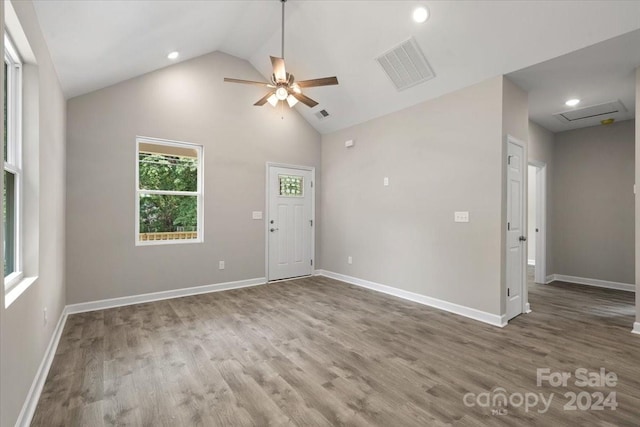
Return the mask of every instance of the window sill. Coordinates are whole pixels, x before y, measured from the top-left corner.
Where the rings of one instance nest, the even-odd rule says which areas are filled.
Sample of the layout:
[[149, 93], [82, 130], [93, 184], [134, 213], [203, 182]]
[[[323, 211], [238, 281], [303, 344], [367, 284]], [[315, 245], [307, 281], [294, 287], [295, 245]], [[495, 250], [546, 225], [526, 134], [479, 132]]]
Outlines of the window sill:
[[15, 282], [11, 287], [7, 287], [5, 293], [5, 309], [9, 307], [12, 303], [16, 301], [20, 295], [24, 293], [38, 278], [38, 275], [33, 277], [28, 277], [17, 280]]
[[139, 241], [136, 242], [136, 246], [154, 246], [184, 244], [192, 244], [203, 243], [203, 239], [184, 239], [180, 240], [161, 240]]

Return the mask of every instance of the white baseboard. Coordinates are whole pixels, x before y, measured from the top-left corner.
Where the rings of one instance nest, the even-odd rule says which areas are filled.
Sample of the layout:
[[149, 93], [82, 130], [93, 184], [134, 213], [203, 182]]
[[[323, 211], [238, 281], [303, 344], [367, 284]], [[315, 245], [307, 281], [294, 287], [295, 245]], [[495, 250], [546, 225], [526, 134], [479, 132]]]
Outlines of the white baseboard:
[[572, 283], [603, 288], [627, 291], [632, 292], [636, 292], [636, 286], [632, 284], [608, 281], [596, 279], [584, 278], [558, 274], [553, 274], [546, 277], [546, 284], [550, 283], [554, 281], [559, 281]]
[[532, 312], [531, 307], [529, 302], [528, 301], [525, 305], [525, 313], [528, 314]]
[[528, 265], [530, 266], [534, 266], [536, 265], [535, 260], [529, 259], [528, 261]]
[[635, 322], [634, 325], [632, 332], [632, 333], [636, 334], [640, 334], [640, 322]]
[[358, 286], [373, 290], [408, 300], [432, 307], [480, 321], [495, 326], [503, 327], [507, 325], [506, 316], [500, 316], [457, 304], [445, 301], [385, 285], [337, 273], [324, 270], [316, 270], [316, 274], [338, 280]]
[[249, 279], [245, 280], [193, 287], [166, 291], [143, 294], [95, 301], [68, 305], [66, 308], [68, 314], [99, 310], [124, 306], [143, 303], [201, 294], [241, 288], [261, 285], [266, 283], [266, 278], [261, 278]]
[[67, 317], [66, 306], [61, 314], [45, 353], [26, 398], [15, 425], [21, 427], [26, 427], [30, 425], [34, 414], [42, 391], [57, 349]]
[[548, 284], [552, 283], [555, 279], [555, 274], [552, 274], [545, 277], [545, 279], [544, 284]]

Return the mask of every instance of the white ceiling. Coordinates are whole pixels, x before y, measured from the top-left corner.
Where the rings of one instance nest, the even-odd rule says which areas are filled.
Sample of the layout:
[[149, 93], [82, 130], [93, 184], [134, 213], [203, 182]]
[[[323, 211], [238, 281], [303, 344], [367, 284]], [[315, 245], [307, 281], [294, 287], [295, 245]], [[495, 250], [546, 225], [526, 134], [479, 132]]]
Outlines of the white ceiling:
[[[640, 1], [422, 1], [288, 0], [287, 7], [285, 55], [288, 69], [298, 80], [337, 75], [340, 86], [307, 89], [305, 93], [320, 103], [314, 110], [301, 105], [295, 107], [318, 131], [326, 133], [390, 113], [501, 74], [506, 74], [626, 33], [640, 28]], [[269, 55], [280, 55], [280, 5], [278, 0], [260, 1], [126, 1], [108, 0], [78, 1], [36, 0], [34, 4], [66, 97], [77, 96], [168, 65], [166, 54], [174, 49], [181, 52], [181, 61], [218, 50], [249, 60], [267, 79], [271, 72]], [[374, 58], [413, 35], [436, 73], [436, 78], [402, 92], [397, 92]], [[428, 6], [432, 17], [423, 25], [411, 21], [411, 11], [418, 3]], [[329, 111], [331, 118], [320, 121], [313, 114], [321, 109]], [[257, 100], [262, 93], [260, 88], [238, 86], [237, 90], [255, 91]]]
[[[611, 117], [619, 121], [635, 118], [635, 69], [640, 66], [640, 30], [638, 30], [591, 46], [557, 58], [512, 73], [507, 76], [529, 94], [529, 113], [532, 120], [551, 131], [556, 132], [584, 127], [598, 125], [602, 119]], [[604, 103], [619, 100], [626, 106], [626, 111], [604, 117], [596, 117], [565, 124], [557, 119], [552, 114]], [[566, 100], [574, 98], [581, 99], [580, 104], [572, 108], [565, 105]]]

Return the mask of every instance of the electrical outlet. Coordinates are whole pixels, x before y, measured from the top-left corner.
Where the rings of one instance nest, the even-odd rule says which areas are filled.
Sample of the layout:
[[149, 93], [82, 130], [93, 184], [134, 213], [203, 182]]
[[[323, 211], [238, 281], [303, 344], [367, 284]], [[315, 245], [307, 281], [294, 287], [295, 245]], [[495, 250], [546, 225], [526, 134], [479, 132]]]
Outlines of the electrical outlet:
[[347, 259], [348, 264], [352, 264], [352, 257], [350, 256], [348, 256], [348, 261]]
[[219, 270], [224, 270], [225, 268], [225, 261], [219, 261]]
[[467, 211], [463, 211], [459, 212], [454, 212], [454, 222], [469, 222], [469, 212]]
[[45, 325], [48, 321], [48, 314], [47, 309], [48, 308], [44, 307], [43, 312], [43, 318]]

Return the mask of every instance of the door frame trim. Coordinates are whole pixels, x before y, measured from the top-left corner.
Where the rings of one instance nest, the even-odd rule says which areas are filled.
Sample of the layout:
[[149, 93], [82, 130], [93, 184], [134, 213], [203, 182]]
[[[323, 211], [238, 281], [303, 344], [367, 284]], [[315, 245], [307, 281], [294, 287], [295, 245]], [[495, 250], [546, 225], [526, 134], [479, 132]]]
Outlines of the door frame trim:
[[[527, 143], [507, 133], [505, 140], [505, 155], [507, 155], [510, 142], [523, 148], [522, 173], [523, 182], [522, 187], [522, 194], [527, 194], [528, 182], [528, 173], [527, 169], [528, 161], [528, 148]], [[530, 307], [528, 299], [527, 272], [527, 250], [525, 245], [525, 250], [522, 251], [522, 278], [521, 301], [521, 314], [530, 312]], [[506, 282], [508, 263], [506, 263], [508, 247], [506, 239], [505, 240], [503, 249], [505, 254], [505, 265], [504, 269], [505, 275], [505, 287], [502, 298], [505, 298], [505, 317], [508, 313], [506, 295], [506, 289], [508, 285]], [[528, 202], [527, 197], [522, 197], [523, 209], [522, 208], [523, 230], [526, 234], [527, 220], [527, 214]], [[506, 205], [508, 201], [508, 191], [507, 187], [508, 181], [508, 171], [505, 175], [503, 185], [505, 197], [505, 219], [506, 217]], [[503, 227], [506, 231], [506, 220]], [[507, 166], [505, 158], [505, 167], [509, 167]], [[509, 322], [511, 318], [506, 321]]]
[[315, 254], [315, 233], [317, 225], [315, 208], [316, 202], [316, 171], [315, 167], [310, 166], [296, 165], [274, 162], [266, 162], [265, 173], [265, 211], [264, 219], [265, 241], [265, 275], [267, 282], [270, 282], [269, 271], [269, 225], [268, 218], [270, 202], [270, 168], [275, 167], [301, 170], [311, 172], [313, 185], [311, 188], [311, 216], [313, 221], [313, 225], [311, 233], [311, 259], [313, 263], [311, 270], [313, 276], [316, 269]]
[[546, 280], [546, 261], [547, 239], [548, 234], [547, 225], [547, 212], [546, 208], [547, 200], [547, 163], [533, 160], [529, 160], [529, 165], [536, 168], [536, 225], [540, 231], [536, 237], [536, 253], [535, 276], [534, 281], [540, 284], [544, 284]]

